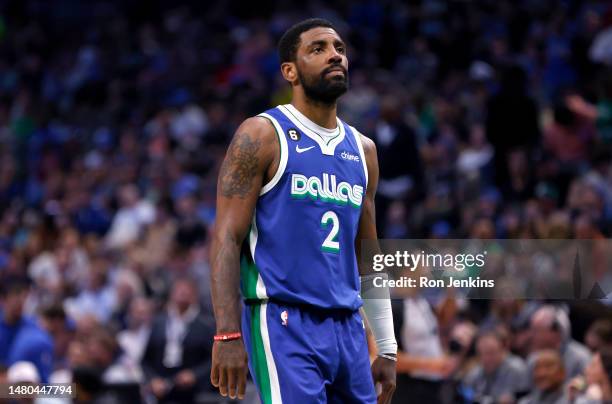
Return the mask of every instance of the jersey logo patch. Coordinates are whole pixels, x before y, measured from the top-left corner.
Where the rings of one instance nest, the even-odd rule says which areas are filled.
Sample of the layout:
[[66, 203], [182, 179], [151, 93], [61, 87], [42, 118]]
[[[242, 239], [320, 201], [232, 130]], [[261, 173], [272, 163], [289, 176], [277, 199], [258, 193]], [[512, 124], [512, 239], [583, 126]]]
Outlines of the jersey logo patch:
[[360, 162], [360, 160], [359, 156], [352, 154], [347, 151], [343, 151], [340, 155], [342, 159], [350, 161], [359, 162]]
[[282, 325], [286, 327], [288, 324], [288, 312], [289, 311], [286, 310], [282, 311], [280, 317], [281, 317], [281, 321]]
[[296, 145], [296, 152], [301, 153], [305, 152], [315, 147], [316, 146], [312, 146], [304, 148], [300, 148], [299, 145]]
[[293, 128], [291, 128], [287, 130], [287, 133], [291, 140], [296, 141], [300, 140], [301, 137], [299, 132], [295, 129]]

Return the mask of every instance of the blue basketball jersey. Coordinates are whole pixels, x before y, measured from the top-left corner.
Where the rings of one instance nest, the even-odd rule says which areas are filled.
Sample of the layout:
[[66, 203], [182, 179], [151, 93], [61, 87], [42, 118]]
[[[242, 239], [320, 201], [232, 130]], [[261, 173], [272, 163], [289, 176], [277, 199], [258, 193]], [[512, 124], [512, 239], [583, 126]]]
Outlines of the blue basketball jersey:
[[362, 304], [359, 296], [360, 286], [355, 245], [362, 205], [367, 187], [367, 167], [360, 136], [355, 129], [338, 119], [338, 134], [326, 142], [319, 133], [324, 130], [302, 115], [291, 104], [278, 106], [259, 115], [272, 123], [278, 135], [280, 147], [280, 163], [277, 171], [271, 180], [263, 186], [256, 207], [250, 231], [243, 247], [241, 262], [241, 286], [243, 297], [248, 300], [261, 300], [270, 299], [291, 304], [304, 304], [325, 308], [341, 308], [355, 310]]

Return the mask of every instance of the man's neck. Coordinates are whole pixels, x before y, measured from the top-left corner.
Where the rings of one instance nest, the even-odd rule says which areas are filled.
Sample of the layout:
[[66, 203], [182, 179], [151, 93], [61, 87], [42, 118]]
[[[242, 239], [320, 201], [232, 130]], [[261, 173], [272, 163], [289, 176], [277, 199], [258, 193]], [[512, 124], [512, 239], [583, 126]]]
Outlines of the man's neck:
[[305, 97], [294, 97], [291, 104], [300, 112], [314, 123], [322, 127], [329, 129], [335, 129], [337, 125], [336, 115], [337, 107], [336, 103], [330, 104], [326, 104], [310, 100]]

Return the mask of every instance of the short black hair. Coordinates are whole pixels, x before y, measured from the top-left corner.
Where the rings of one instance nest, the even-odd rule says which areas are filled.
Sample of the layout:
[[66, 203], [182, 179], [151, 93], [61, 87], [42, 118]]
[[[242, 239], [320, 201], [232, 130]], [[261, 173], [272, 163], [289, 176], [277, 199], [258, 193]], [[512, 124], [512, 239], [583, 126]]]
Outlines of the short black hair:
[[297, 50], [300, 44], [300, 37], [302, 33], [314, 28], [321, 27], [334, 29], [337, 33], [337, 30], [333, 24], [327, 20], [320, 18], [311, 18], [295, 24], [288, 29], [281, 37], [278, 44], [278, 50], [281, 63], [296, 61]]
[[65, 311], [63, 307], [60, 303], [56, 303], [47, 306], [42, 309], [40, 313], [43, 318], [50, 320], [57, 320], [66, 321], [67, 316]]

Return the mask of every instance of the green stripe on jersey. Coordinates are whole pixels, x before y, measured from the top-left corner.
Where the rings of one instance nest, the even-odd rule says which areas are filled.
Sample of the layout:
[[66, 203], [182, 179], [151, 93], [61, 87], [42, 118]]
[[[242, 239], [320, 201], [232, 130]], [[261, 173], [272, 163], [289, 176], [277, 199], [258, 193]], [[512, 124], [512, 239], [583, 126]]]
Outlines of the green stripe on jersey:
[[[240, 268], [241, 272], [242, 288], [243, 297], [246, 299], [257, 299], [257, 293], [256, 293], [259, 271], [256, 265], [246, 253], [242, 255]], [[250, 251], [248, 254], [250, 255]]]
[[272, 404], [272, 398], [270, 382], [270, 378], [263, 341], [261, 323], [261, 304], [253, 304], [248, 306], [247, 306], [251, 311], [251, 331], [252, 347], [253, 369], [254, 367], [256, 381], [261, 392], [263, 404]]

